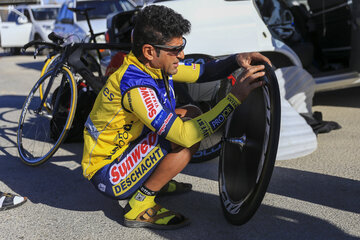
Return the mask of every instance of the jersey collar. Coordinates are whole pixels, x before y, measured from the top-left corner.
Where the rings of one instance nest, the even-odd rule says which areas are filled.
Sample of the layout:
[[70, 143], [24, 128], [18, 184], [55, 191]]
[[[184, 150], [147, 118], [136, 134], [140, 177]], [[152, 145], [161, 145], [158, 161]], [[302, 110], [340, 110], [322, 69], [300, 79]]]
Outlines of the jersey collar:
[[126, 57], [125, 61], [128, 61], [129, 65], [131, 64], [134, 65], [141, 70], [146, 73], [150, 75], [152, 78], [157, 79], [162, 79], [162, 73], [161, 69], [153, 68], [145, 66], [143, 63], [141, 63], [133, 53], [132, 50]]

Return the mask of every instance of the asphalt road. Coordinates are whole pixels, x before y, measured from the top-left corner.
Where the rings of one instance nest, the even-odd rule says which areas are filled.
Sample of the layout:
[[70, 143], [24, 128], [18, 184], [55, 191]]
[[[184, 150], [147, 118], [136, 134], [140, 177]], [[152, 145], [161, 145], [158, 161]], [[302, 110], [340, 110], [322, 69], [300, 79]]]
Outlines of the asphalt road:
[[191, 225], [183, 229], [168, 231], [141, 229], [130, 229], [122, 226], [122, 218], [125, 201], [118, 202], [107, 198], [97, 192], [91, 184], [82, 176], [80, 164], [83, 144], [65, 144], [50, 161], [38, 167], [28, 167], [20, 161], [16, 147], [16, 127], [23, 101], [40, 73], [44, 58], [33, 59], [31, 55], [23, 56], [8, 56], [0, 54], [0, 190], [19, 194], [29, 198], [28, 202], [18, 208], [0, 212], [0, 239], [186, 239], [328, 239], [360, 239], [360, 166], [359, 162], [360, 150], [360, 88], [355, 88], [315, 94], [313, 111], [321, 111], [325, 120], [338, 122], [343, 128], [318, 136], [318, 149], [310, 155], [301, 158], [276, 162], [272, 179], [262, 204], [252, 219], [244, 226], [235, 226], [228, 223], [223, 216], [219, 199], [217, 177], [218, 159], [200, 164], [190, 164], [176, 179], [193, 183], [194, 191], [180, 196], [164, 197], [158, 200], [162, 205], [181, 212], [192, 220]]

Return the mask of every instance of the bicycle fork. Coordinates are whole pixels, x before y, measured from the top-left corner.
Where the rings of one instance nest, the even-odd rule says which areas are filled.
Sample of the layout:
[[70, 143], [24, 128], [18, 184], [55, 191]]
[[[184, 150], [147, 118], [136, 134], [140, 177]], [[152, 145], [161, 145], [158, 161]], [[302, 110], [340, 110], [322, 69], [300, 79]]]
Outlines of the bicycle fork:
[[45, 93], [42, 96], [41, 102], [37, 110], [35, 110], [35, 113], [46, 116], [46, 117], [51, 118], [52, 118], [55, 113], [57, 112], [60, 102], [60, 96], [61, 96], [65, 85], [66, 79], [66, 74], [63, 74], [62, 79], [60, 84], [59, 89], [56, 94], [56, 97], [54, 105], [51, 112], [47, 109], [47, 112], [50, 114], [44, 115], [46, 114], [41, 114], [42, 112], [42, 108], [47, 105], [46, 104], [45, 102], [49, 94], [55, 78], [61, 70], [54, 70], [51, 74], [50, 80], [47, 86], [46, 87]]

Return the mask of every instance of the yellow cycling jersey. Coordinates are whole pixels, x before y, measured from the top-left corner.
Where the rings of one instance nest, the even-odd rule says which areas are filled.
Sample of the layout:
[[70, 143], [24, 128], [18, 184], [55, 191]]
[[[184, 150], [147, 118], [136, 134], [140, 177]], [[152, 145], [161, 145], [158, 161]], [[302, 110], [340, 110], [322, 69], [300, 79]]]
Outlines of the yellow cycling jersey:
[[[204, 66], [196, 64], [179, 65], [177, 74], [173, 76], [173, 80], [166, 77], [161, 70], [147, 67], [138, 60], [131, 52], [125, 57], [123, 65], [114, 73], [110, 77], [98, 95], [92, 110], [85, 124], [84, 137], [84, 148], [82, 161], [83, 175], [89, 179], [101, 168], [117, 159], [128, 147], [130, 143], [152, 131], [172, 142], [188, 148], [198, 142], [218, 129], [228, 116], [240, 103], [237, 98], [229, 94], [208, 112], [194, 119], [184, 122], [175, 114], [175, 94], [173, 88], [173, 81], [196, 82], [200, 79], [204, 72]], [[230, 68], [223, 72], [224, 77], [229, 74]], [[220, 62], [216, 65], [222, 66]]]

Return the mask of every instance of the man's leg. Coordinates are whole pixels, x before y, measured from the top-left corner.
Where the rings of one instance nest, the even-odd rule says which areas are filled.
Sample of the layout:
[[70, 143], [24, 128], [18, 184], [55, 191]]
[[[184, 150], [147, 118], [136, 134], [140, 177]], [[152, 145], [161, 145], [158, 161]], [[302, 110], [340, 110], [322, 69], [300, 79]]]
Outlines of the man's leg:
[[179, 173], [184, 169], [191, 159], [192, 155], [196, 152], [199, 146], [199, 142], [189, 149], [188, 148], [184, 148], [175, 144], [172, 144], [173, 151], [167, 154], [164, 158], [159, 164], [149, 178], [145, 181], [144, 185], [149, 189], [156, 192], [160, 191], [160, 189]]
[[185, 226], [189, 224], [189, 220], [180, 214], [164, 208], [155, 202], [155, 198], [158, 191], [174, 177], [183, 170], [190, 160], [193, 152], [199, 146], [194, 146], [189, 149], [172, 144], [173, 150], [164, 157], [151, 175], [140, 188], [132, 197], [124, 210], [125, 214], [124, 225], [128, 227], [146, 227], [158, 229], [173, 229]]
[[[183, 170], [190, 161], [193, 154], [195, 154], [199, 147], [201, 143], [198, 143], [189, 148], [185, 148], [181, 146], [172, 143], [172, 152], [167, 154], [162, 161], [161, 161], [147, 181], [145, 181], [144, 186], [153, 191], [157, 192], [174, 177]], [[201, 110], [197, 107], [192, 105], [188, 105], [181, 108], [176, 109], [175, 111], [177, 115], [186, 121], [187, 120], [195, 117], [201, 115]]]
[[[125, 208], [125, 216], [124, 225], [130, 227], [148, 227], [162, 229], [171, 229], [181, 227], [186, 225], [190, 222], [182, 215], [164, 208], [155, 203], [155, 197], [157, 192], [174, 177], [184, 169], [191, 159], [192, 155], [196, 152], [200, 144], [198, 143], [189, 148], [185, 148], [175, 144], [171, 144], [172, 151], [163, 158], [149, 178], [145, 181], [143, 185], [133, 196]], [[195, 113], [191, 110], [181, 110], [175, 112], [181, 117], [185, 117], [189, 116], [191, 118], [202, 113], [201, 112]]]

